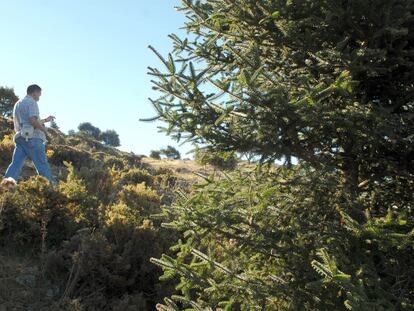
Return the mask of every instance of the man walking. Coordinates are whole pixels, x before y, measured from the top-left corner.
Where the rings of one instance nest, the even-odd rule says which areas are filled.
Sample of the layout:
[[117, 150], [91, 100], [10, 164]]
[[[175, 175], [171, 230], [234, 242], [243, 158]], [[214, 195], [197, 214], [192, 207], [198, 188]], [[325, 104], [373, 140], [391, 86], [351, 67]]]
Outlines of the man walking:
[[14, 137], [15, 147], [13, 155], [12, 162], [7, 169], [4, 178], [12, 178], [17, 182], [21, 172], [22, 168], [27, 157], [31, 159], [36, 167], [37, 173], [48, 179], [52, 185], [54, 182], [47, 159], [45, 148], [47, 130], [43, 123], [54, 120], [54, 116], [50, 116], [45, 119], [41, 120], [39, 114], [38, 102], [41, 95], [41, 88], [37, 85], [30, 85], [27, 89], [27, 96], [15, 104], [13, 111], [13, 116], [14, 128], [16, 133]]

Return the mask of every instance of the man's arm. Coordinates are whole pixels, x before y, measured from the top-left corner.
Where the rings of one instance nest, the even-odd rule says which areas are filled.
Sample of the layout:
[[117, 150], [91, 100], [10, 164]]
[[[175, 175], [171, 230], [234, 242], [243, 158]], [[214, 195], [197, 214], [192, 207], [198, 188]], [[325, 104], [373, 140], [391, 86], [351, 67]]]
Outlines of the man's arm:
[[55, 118], [54, 116], [50, 115], [51, 116], [46, 117], [48, 118], [42, 119], [40, 121], [42, 124], [45, 123], [49, 122], [54, 120]]
[[29, 120], [31, 124], [34, 128], [40, 129], [42, 131], [46, 134], [47, 134], [47, 130], [45, 126], [39, 121], [37, 117], [33, 116], [29, 118]]

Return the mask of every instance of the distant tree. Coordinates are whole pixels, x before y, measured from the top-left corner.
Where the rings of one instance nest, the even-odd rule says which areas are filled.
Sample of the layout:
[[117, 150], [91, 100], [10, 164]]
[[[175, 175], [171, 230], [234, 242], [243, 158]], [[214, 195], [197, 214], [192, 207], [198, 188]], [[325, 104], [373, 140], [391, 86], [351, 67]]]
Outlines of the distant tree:
[[165, 155], [167, 158], [174, 159], [180, 159], [181, 157], [180, 153], [177, 149], [172, 146], [167, 146], [167, 148], [161, 150], [161, 154]]
[[249, 163], [259, 162], [257, 161], [261, 158], [254, 152], [248, 151], [244, 152], [241, 152], [239, 155], [240, 160], [245, 160]]
[[161, 159], [161, 151], [157, 150], [151, 150], [150, 155], [151, 158], [157, 159]]
[[12, 114], [14, 104], [18, 101], [19, 98], [15, 95], [14, 90], [13, 88], [1, 87], [0, 88], [0, 114], [4, 117], [10, 117]]
[[72, 129], [68, 131], [68, 135], [71, 136], [75, 135], [76, 134], [75, 130]]
[[89, 122], [82, 122], [84, 123], [80, 123], [78, 127], [78, 130], [87, 134], [95, 138], [95, 139], [99, 139], [101, 132], [99, 128], [94, 126]]
[[102, 132], [99, 137], [102, 142], [106, 145], [116, 147], [120, 146], [120, 141], [118, 133], [114, 130], [107, 130], [103, 132]]
[[59, 127], [56, 122], [55, 120], [52, 120], [50, 124], [50, 128], [51, 128], [58, 130], [59, 128]]

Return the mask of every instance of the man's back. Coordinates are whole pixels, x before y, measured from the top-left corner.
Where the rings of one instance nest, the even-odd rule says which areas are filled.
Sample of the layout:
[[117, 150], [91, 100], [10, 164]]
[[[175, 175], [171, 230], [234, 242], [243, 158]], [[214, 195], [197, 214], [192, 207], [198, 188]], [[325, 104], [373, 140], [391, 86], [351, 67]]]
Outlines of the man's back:
[[[35, 117], [39, 118], [39, 110], [37, 102], [30, 96], [26, 96], [26, 97], [16, 103], [13, 110], [13, 116], [14, 128], [16, 133], [15, 138], [18, 138], [21, 134], [20, 135], [21, 128], [23, 124], [30, 124], [30, 117]], [[42, 131], [38, 129], [34, 129], [33, 138], [39, 138], [46, 142], [46, 136]]]

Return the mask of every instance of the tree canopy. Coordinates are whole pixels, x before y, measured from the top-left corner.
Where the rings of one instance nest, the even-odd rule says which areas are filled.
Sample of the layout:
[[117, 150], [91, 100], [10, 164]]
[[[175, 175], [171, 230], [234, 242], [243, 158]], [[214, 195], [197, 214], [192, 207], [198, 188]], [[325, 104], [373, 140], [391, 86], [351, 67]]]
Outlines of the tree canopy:
[[95, 138], [95, 139], [99, 139], [100, 133], [101, 135], [101, 130], [97, 127], [93, 126], [90, 122], [82, 122], [84, 123], [80, 123], [78, 127], [78, 130], [87, 134]]
[[150, 156], [152, 158], [157, 159], [161, 159], [161, 151], [157, 150], [151, 150], [150, 153], [149, 157]]
[[168, 123], [167, 132], [177, 138], [209, 144], [220, 150], [253, 151], [261, 156], [263, 161], [292, 156], [317, 167], [334, 167], [346, 172], [354, 184], [358, 178], [378, 179], [402, 170], [412, 169], [414, 126], [412, 117], [414, 92], [413, 83], [413, 50], [414, 40], [412, 12], [412, 1], [344, 1], [262, 1], [189, 1], [184, 1], [181, 10], [189, 17], [185, 27], [193, 36], [183, 39], [171, 34], [174, 45], [173, 52], [165, 59], [155, 51], [164, 63], [166, 71], [150, 67], [150, 74], [155, 76], [154, 87], [162, 96], [153, 102], [161, 120]]
[[114, 130], [107, 130], [102, 132], [101, 132], [99, 137], [102, 142], [107, 145], [111, 146], [116, 147], [120, 146], [120, 141], [118, 133]]
[[167, 147], [160, 150], [160, 154], [164, 155], [168, 158], [173, 159], [179, 159], [181, 158], [181, 154], [180, 153], [177, 149], [172, 146], [168, 145]]
[[3, 117], [9, 117], [12, 115], [13, 109], [14, 104], [18, 101], [19, 98], [16, 95], [13, 88], [4, 87], [0, 87], [0, 112]]
[[[236, 173], [224, 180], [209, 179], [190, 196], [181, 196], [172, 209], [166, 208], [161, 216], [166, 226], [178, 230], [183, 236], [175, 246], [176, 254], [152, 260], [164, 268], [166, 279], [179, 279], [178, 289], [181, 294], [165, 300], [164, 311], [190, 307], [196, 310], [213, 310], [220, 308], [232, 310], [409, 310], [414, 307], [413, 259], [412, 236], [413, 228], [414, 143], [414, 0], [321, 1], [183, 0], [179, 10], [186, 15], [187, 38], [170, 35], [174, 45], [172, 52], [165, 57], [151, 47], [162, 63], [162, 68], [150, 68], [148, 73], [154, 77], [153, 88], [159, 92], [159, 98], [151, 100], [157, 112], [156, 118], [166, 123], [165, 132], [176, 139], [205, 145], [216, 150], [255, 154], [266, 164], [284, 158], [288, 166], [268, 169], [263, 165], [255, 174]], [[290, 158], [297, 158], [300, 164], [292, 168]]]

